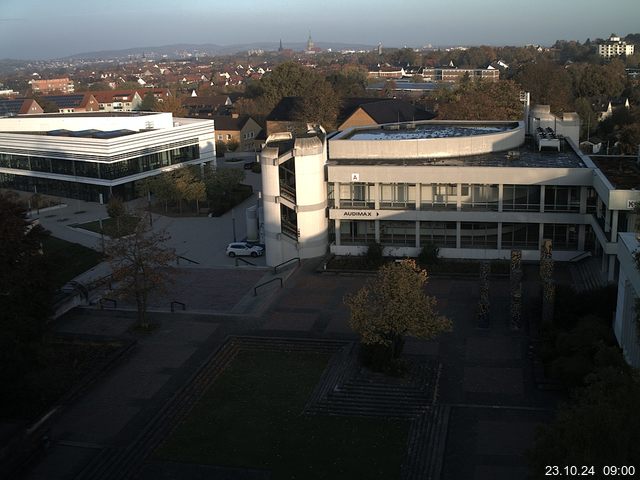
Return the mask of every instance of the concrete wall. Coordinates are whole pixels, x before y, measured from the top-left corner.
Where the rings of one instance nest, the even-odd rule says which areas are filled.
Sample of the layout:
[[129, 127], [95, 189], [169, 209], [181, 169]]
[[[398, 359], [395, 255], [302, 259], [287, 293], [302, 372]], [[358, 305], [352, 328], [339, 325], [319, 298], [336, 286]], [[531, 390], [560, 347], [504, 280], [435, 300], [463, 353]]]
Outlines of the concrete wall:
[[295, 146], [296, 196], [296, 206], [298, 226], [300, 233], [298, 249], [300, 258], [312, 258], [324, 255], [327, 251], [328, 239], [328, 220], [326, 215], [327, 197], [327, 188], [324, 178], [325, 150], [323, 143], [319, 138], [315, 137], [310, 139], [297, 139]]
[[106, 115], [102, 114], [96, 115], [88, 112], [82, 115], [48, 114], [44, 116], [22, 116], [7, 118], [0, 118], [0, 132], [44, 132], [52, 130], [65, 129], [73, 131], [92, 129], [107, 131], [125, 129], [136, 131], [149, 128], [150, 123], [154, 129], [164, 129], [173, 127], [172, 113], [161, 113], [130, 115]]
[[[523, 144], [525, 134], [524, 125], [521, 121], [518, 127], [504, 132], [459, 137], [418, 139], [354, 140], [345, 138], [358, 129], [350, 129], [330, 140], [331, 159], [374, 159], [403, 158], [407, 159], [418, 158], [443, 158], [474, 155], [478, 154], [516, 149]], [[433, 122], [420, 122], [416, 124], [438, 124], [467, 126], [478, 122]]]
[[[431, 166], [399, 165], [387, 166], [370, 165], [330, 165], [328, 173], [328, 182], [334, 182], [351, 183], [352, 174], [359, 173], [359, 182], [384, 183], [465, 183], [488, 184], [521, 184], [572, 185], [591, 185], [593, 173], [589, 168], [522, 168], [500, 167]], [[333, 155], [333, 142], [330, 149]]]
[[640, 349], [637, 326], [635, 319], [635, 302], [640, 294], [640, 274], [633, 258], [633, 252], [640, 248], [640, 244], [633, 233], [622, 233], [619, 239], [617, 256], [620, 266], [620, 272], [618, 282], [618, 296], [614, 324], [614, 332], [627, 362], [634, 367], [640, 368]]

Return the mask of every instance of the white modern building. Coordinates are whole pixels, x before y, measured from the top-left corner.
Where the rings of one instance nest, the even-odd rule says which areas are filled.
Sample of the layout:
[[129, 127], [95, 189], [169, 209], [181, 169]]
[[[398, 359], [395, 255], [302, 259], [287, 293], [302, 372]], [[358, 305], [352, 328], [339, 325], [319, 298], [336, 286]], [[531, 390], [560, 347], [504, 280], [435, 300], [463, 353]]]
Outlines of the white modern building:
[[615, 34], [611, 34], [610, 38], [605, 42], [598, 44], [598, 54], [603, 57], [608, 58], [616, 57], [621, 55], [630, 56], [634, 54], [634, 45], [621, 41], [621, 38]]
[[636, 305], [640, 296], [640, 272], [634, 257], [634, 253], [639, 251], [640, 243], [635, 233], [620, 233], [618, 244], [618, 259], [620, 267], [618, 282], [618, 296], [614, 326], [614, 332], [627, 362], [634, 367], [640, 368], [640, 339], [637, 320]]
[[327, 191], [325, 178], [326, 148], [326, 134], [321, 128], [318, 131], [294, 138], [289, 132], [270, 135], [260, 155], [262, 178], [263, 233], [266, 249], [266, 260], [268, 265], [274, 266], [293, 258], [311, 258], [324, 255], [328, 246]]
[[[294, 257], [306, 258], [331, 252], [337, 255], [362, 255], [371, 242], [382, 243], [386, 256], [417, 256], [424, 245], [437, 245], [441, 256], [451, 258], [492, 259], [509, 258], [511, 249], [521, 249], [525, 260], [537, 260], [543, 239], [552, 239], [554, 259], [561, 261], [576, 259], [588, 252], [601, 259], [602, 270], [612, 282], [616, 278], [617, 233], [627, 231], [636, 223], [631, 204], [639, 200], [640, 172], [622, 186], [615, 175], [616, 167], [604, 157], [595, 161], [581, 153], [571, 138], [558, 133], [545, 123], [529, 122], [530, 133], [526, 133], [524, 122], [449, 122], [428, 121], [422, 122], [351, 128], [328, 137], [311, 133], [302, 138], [270, 136], [260, 157], [263, 170], [264, 214], [268, 264], [274, 265]], [[569, 115], [548, 124], [570, 135], [579, 120]]]
[[216, 164], [214, 122], [210, 120], [179, 118], [173, 118], [171, 113], [148, 113], [144, 112], [116, 113], [92, 113], [27, 115], [0, 119], [0, 187], [93, 201], [107, 201], [113, 193], [127, 200], [135, 196], [135, 181], [186, 165]]

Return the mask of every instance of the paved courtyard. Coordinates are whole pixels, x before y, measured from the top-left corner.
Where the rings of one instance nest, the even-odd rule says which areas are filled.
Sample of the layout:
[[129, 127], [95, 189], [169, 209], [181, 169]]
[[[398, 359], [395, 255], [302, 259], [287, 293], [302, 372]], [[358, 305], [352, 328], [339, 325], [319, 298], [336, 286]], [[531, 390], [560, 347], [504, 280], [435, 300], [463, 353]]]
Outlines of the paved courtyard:
[[[359, 288], [367, 277], [334, 275], [315, 273], [313, 261], [292, 272], [281, 291], [276, 287], [254, 297], [253, 286], [272, 274], [262, 270], [187, 268], [180, 283], [180, 298], [193, 309], [183, 313], [153, 313], [152, 317], [159, 327], [149, 335], [132, 334], [129, 329], [134, 319], [134, 312], [77, 310], [62, 318], [56, 326], [59, 331], [100, 335], [136, 335], [137, 345], [134, 351], [75, 403], [67, 406], [52, 428], [52, 448], [27, 475], [28, 479], [91, 478], [102, 456], [117, 457], [114, 453], [132, 448], [139, 443], [143, 432], [158, 421], [158, 414], [174, 395], [188, 384], [194, 373], [224, 342], [228, 335], [240, 334], [276, 337], [355, 340], [348, 324], [348, 312], [343, 303], [344, 295]], [[525, 452], [531, 445], [536, 426], [551, 419], [556, 400], [552, 395], [538, 391], [533, 384], [526, 331], [514, 332], [507, 327], [508, 279], [499, 278], [491, 280], [491, 320], [488, 328], [477, 328], [475, 316], [478, 288], [476, 279], [433, 277], [427, 287], [438, 299], [440, 311], [453, 321], [454, 331], [431, 341], [407, 340], [405, 354], [438, 360], [442, 365], [437, 402], [449, 408], [448, 429], [445, 433], [441, 479], [523, 478], [526, 471]], [[526, 282], [525, 276], [525, 317], [535, 310], [534, 299], [535, 283]], [[209, 468], [191, 466], [182, 470], [174, 464], [170, 478], [186, 478], [195, 471], [211, 472]], [[148, 464], [145, 473], [161, 467]], [[224, 478], [246, 478], [232, 475]]]
[[[256, 195], [221, 218], [176, 218], [154, 215], [154, 229], [167, 229], [177, 254], [196, 262], [181, 261], [169, 293], [152, 296], [149, 309], [157, 330], [145, 336], [130, 331], [135, 319], [132, 302], [119, 300], [119, 310], [77, 309], [57, 322], [56, 329], [64, 333], [136, 337], [136, 349], [72, 405], [67, 405], [51, 427], [52, 447], [27, 474], [28, 479], [99, 478], [99, 472], [110, 472], [106, 466], [143, 442], [144, 433], [157, 424], [160, 413], [182, 389], [189, 385], [195, 372], [222, 346], [229, 335], [356, 340], [348, 324], [349, 313], [342, 300], [363, 285], [367, 277], [316, 273], [314, 261], [276, 275], [264, 266], [264, 259], [251, 260], [256, 267], [239, 266], [224, 253], [235, 222], [237, 239], [245, 237], [246, 227], [241, 211], [256, 202]], [[533, 383], [527, 329], [513, 333], [508, 327], [508, 278], [493, 278], [490, 283], [491, 310], [489, 328], [478, 328], [475, 316], [480, 286], [475, 278], [431, 277], [426, 291], [438, 299], [438, 309], [452, 320], [455, 330], [431, 341], [406, 340], [405, 354], [441, 364], [436, 402], [446, 408], [448, 423], [443, 435], [441, 479], [522, 479], [526, 474], [525, 452], [532, 444], [536, 427], [552, 418], [556, 400], [553, 395], [538, 391]], [[41, 223], [58, 237], [98, 249], [102, 246], [99, 236], [70, 226], [106, 217], [104, 206], [70, 200], [67, 207], [41, 214]], [[209, 467], [172, 465], [166, 472], [167, 478], [189, 478], [193, 475], [219, 474], [227, 478], [246, 478], [238, 473], [223, 473]], [[524, 319], [534, 318], [538, 309], [535, 301], [537, 289], [534, 270], [524, 273]], [[102, 264], [77, 279], [86, 282], [108, 274], [108, 265]], [[279, 277], [284, 279], [284, 288], [280, 290], [276, 281], [254, 293], [254, 287]], [[169, 314], [171, 301], [185, 303], [186, 311]], [[248, 180], [258, 191], [259, 176], [248, 172]], [[147, 463], [145, 474], [163, 469], [162, 465]]]

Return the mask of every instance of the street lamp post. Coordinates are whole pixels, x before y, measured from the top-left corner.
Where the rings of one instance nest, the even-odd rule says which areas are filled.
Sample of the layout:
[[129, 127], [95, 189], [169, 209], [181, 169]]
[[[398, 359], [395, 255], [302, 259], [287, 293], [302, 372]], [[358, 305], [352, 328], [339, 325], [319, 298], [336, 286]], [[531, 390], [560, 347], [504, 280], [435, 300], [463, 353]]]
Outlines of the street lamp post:
[[236, 226], [235, 211], [236, 210], [232, 209], [232, 225], [233, 237], [233, 241], [235, 242], [237, 241], [236, 234]]
[[153, 221], [151, 209], [151, 201], [150, 190], [148, 190], [148, 208], [150, 225], [152, 228], [153, 224]]

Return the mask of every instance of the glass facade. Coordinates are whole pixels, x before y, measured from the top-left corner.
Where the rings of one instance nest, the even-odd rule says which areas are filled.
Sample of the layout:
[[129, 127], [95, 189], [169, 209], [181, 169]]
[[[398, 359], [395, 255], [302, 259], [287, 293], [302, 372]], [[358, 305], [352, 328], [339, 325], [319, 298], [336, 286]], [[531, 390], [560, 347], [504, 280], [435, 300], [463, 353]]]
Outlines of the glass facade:
[[63, 159], [0, 153], [0, 167], [79, 177], [113, 180], [148, 171], [200, 158], [199, 145], [196, 144], [122, 160], [111, 162], [95, 162], [71, 159]]
[[380, 242], [382, 245], [393, 246], [415, 246], [416, 240], [416, 222], [398, 221], [380, 221]]
[[484, 222], [473, 223], [469, 222], [461, 222], [461, 248], [497, 249], [497, 230], [498, 224], [496, 223]]
[[426, 185], [421, 185], [421, 209], [425, 210], [438, 209], [457, 210], [457, 184], [428, 184]]
[[544, 224], [543, 238], [552, 240], [552, 245], [554, 250], [578, 250], [578, 232], [579, 226], [566, 224]]
[[374, 191], [374, 183], [340, 183], [340, 208], [375, 208]]
[[502, 223], [502, 249], [511, 249], [515, 248], [520, 249], [537, 250], [539, 246], [539, 224], [527, 223]]
[[540, 186], [536, 185], [513, 185], [505, 184], [503, 187], [503, 211], [540, 211], [540, 203], [541, 193]]
[[545, 212], [579, 212], [580, 208], [580, 187], [568, 186], [545, 186], [545, 203], [544, 208]]
[[365, 245], [369, 243], [375, 242], [375, 221], [346, 221], [342, 220], [340, 224], [340, 239], [342, 244], [347, 245]]
[[420, 228], [419, 232], [420, 236], [420, 245], [426, 245], [427, 243], [431, 243], [440, 248], [456, 248], [456, 236], [457, 229], [456, 222], [438, 222], [422, 221], [420, 224]]
[[381, 209], [392, 209], [415, 210], [415, 200], [416, 184], [396, 183], [390, 184], [380, 184], [380, 202], [379, 204]]
[[[0, 188], [7, 188], [43, 194], [83, 200], [93, 202], [99, 202], [101, 193], [104, 203], [110, 198], [110, 191], [109, 187], [76, 182], [19, 175], [0, 173]], [[129, 200], [134, 197], [127, 191], [125, 185], [112, 188], [113, 194], [116, 194], [125, 200]], [[128, 182], [132, 185], [135, 182]]]
[[462, 210], [474, 210], [497, 211], [498, 207], [499, 196], [498, 185], [466, 184], [461, 186], [461, 204]]

